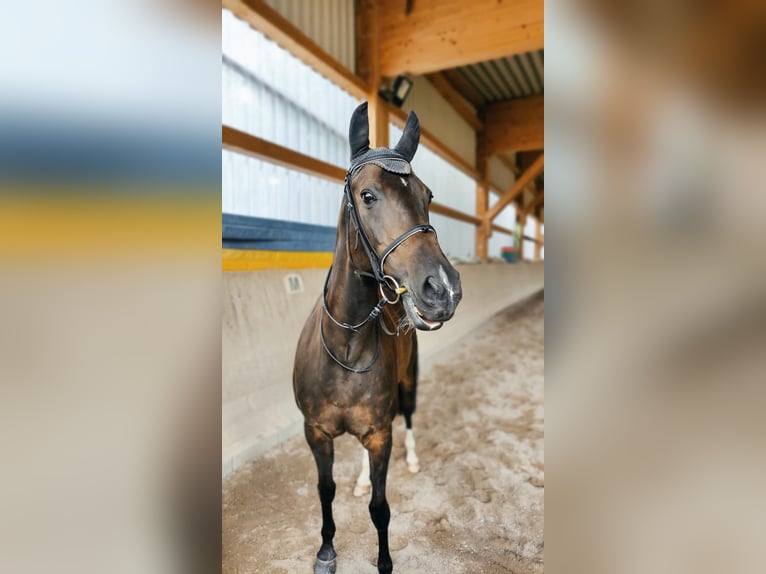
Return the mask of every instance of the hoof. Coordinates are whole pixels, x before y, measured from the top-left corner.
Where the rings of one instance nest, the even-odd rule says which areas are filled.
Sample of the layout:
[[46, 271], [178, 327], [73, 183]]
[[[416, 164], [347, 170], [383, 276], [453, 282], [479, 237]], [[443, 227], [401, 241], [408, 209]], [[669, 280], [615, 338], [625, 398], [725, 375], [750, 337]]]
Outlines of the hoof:
[[419, 472], [420, 468], [419, 463], [408, 463], [408, 468], [409, 472], [415, 474]]
[[371, 491], [371, 484], [362, 485], [356, 484], [353, 491], [353, 495], [356, 497], [360, 497], [370, 493]]
[[314, 574], [336, 574], [336, 559], [329, 561], [325, 561], [318, 559], [316, 559], [314, 567]]

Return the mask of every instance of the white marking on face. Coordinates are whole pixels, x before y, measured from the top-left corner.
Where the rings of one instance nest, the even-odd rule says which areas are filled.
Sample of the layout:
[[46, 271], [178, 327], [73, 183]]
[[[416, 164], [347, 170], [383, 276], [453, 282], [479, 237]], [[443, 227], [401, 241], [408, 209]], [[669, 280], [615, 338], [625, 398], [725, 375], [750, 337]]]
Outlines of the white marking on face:
[[405, 180], [405, 178], [400, 176], [400, 179], [404, 186], [407, 186], [408, 184], [407, 180]]
[[439, 269], [439, 276], [443, 283], [446, 287], [449, 293], [450, 299], [454, 299], [454, 290], [443, 267], [440, 264]]

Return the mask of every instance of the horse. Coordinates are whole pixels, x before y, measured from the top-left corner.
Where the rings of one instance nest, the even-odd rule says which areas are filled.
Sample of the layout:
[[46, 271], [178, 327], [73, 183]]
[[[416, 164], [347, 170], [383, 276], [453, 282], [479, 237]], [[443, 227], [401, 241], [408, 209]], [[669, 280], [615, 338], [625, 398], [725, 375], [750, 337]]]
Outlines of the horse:
[[354, 493], [360, 495], [371, 490], [369, 513], [378, 535], [379, 548], [377, 566], [379, 574], [391, 574], [393, 567], [387, 540], [391, 512], [386, 497], [386, 480], [392, 445], [392, 422], [398, 413], [405, 415], [407, 460], [410, 471], [418, 471], [411, 417], [415, 410], [418, 369], [416, 330], [433, 331], [452, 318], [463, 294], [459, 274], [440, 249], [435, 229], [430, 225], [428, 212], [433, 193], [413, 172], [411, 166], [420, 138], [419, 120], [414, 112], [409, 113], [402, 136], [394, 148], [370, 148], [368, 114], [366, 101], [353, 111], [349, 128], [351, 163], [345, 178], [344, 195], [339, 215], [333, 261], [326, 278], [323, 292], [307, 319], [298, 342], [293, 373], [293, 388], [297, 406], [303, 414], [305, 437], [316, 462], [322, 515], [321, 544], [314, 566], [314, 574], [335, 574], [337, 556], [332, 543], [336, 529], [331, 508], [337, 486], [333, 480], [334, 438], [346, 432], [356, 437], [364, 447], [363, 470]]

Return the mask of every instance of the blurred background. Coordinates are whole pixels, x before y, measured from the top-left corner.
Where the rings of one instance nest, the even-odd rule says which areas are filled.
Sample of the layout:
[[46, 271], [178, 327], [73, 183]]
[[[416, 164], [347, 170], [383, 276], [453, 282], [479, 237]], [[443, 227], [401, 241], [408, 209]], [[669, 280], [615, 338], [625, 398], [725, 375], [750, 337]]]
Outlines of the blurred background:
[[219, 564], [219, 480], [216, 461], [219, 455], [220, 387], [220, 21], [217, 7], [207, 13], [202, 3], [114, 1], [4, 3], [0, 27], [0, 288], [0, 438], [3, 472], [0, 494], [0, 572], [209, 572]]
[[548, 476], [546, 503], [547, 568], [549, 572], [757, 572], [763, 569], [758, 543], [765, 507], [759, 492], [764, 480], [764, 419], [756, 412], [764, 404], [766, 364], [764, 209], [766, 14], [762, 2], [574, 2], [546, 1], [546, 164], [552, 209], [548, 210], [548, 261], [546, 373], [546, 452]]
[[[227, 68], [219, 6], [199, 2], [78, 2], [6, 5], [0, 24], [0, 189], [0, 425], [4, 473], [0, 504], [0, 570], [11, 572], [154, 572], [208, 570], [220, 564], [220, 446], [221, 182], [226, 203], [228, 157], [220, 152], [221, 81], [243, 81]], [[554, 209], [549, 212], [547, 389], [547, 566], [550, 572], [761, 572], [760, 528], [764, 518], [764, 373], [765, 323], [764, 215], [766, 14], [760, 2], [615, 2], [548, 0], [545, 4], [545, 98], [546, 174]]]

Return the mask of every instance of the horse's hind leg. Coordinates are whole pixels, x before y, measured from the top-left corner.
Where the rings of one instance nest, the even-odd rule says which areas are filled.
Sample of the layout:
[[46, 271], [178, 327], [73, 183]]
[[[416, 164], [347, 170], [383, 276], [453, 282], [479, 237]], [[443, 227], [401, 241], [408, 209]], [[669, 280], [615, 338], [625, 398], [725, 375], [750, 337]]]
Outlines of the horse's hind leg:
[[354, 496], [359, 497], [369, 493], [371, 489], [369, 454], [366, 448], [362, 447], [362, 469], [357, 479], [353, 492]]
[[314, 568], [314, 574], [334, 574], [336, 570], [336, 553], [333, 546], [333, 540], [336, 529], [332, 513], [332, 504], [335, 494], [336, 486], [332, 476], [332, 469], [334, 457], [334, 450], [333, 439], [317, 428], [305, 425], [305, 435], [316, 461], [318, 473], [318, 490], [321, 504], [323, 521], [321, 533], [322, 537], [322, 545], [318, 553]]
[[388, 537], [388, 528], [390, 520], [390, 509], [386, 497], [386, 480], [391, 451], [391, 426], [378, 431], [366, 438], [365, 445], [369, 453], [371, 471], [372, 495], [369, 507], [370, 516], [378, 532], [379, 552], [377, 565], [379, 574], [390, 574], [392, 570], [392, 563], [389, 550]]

